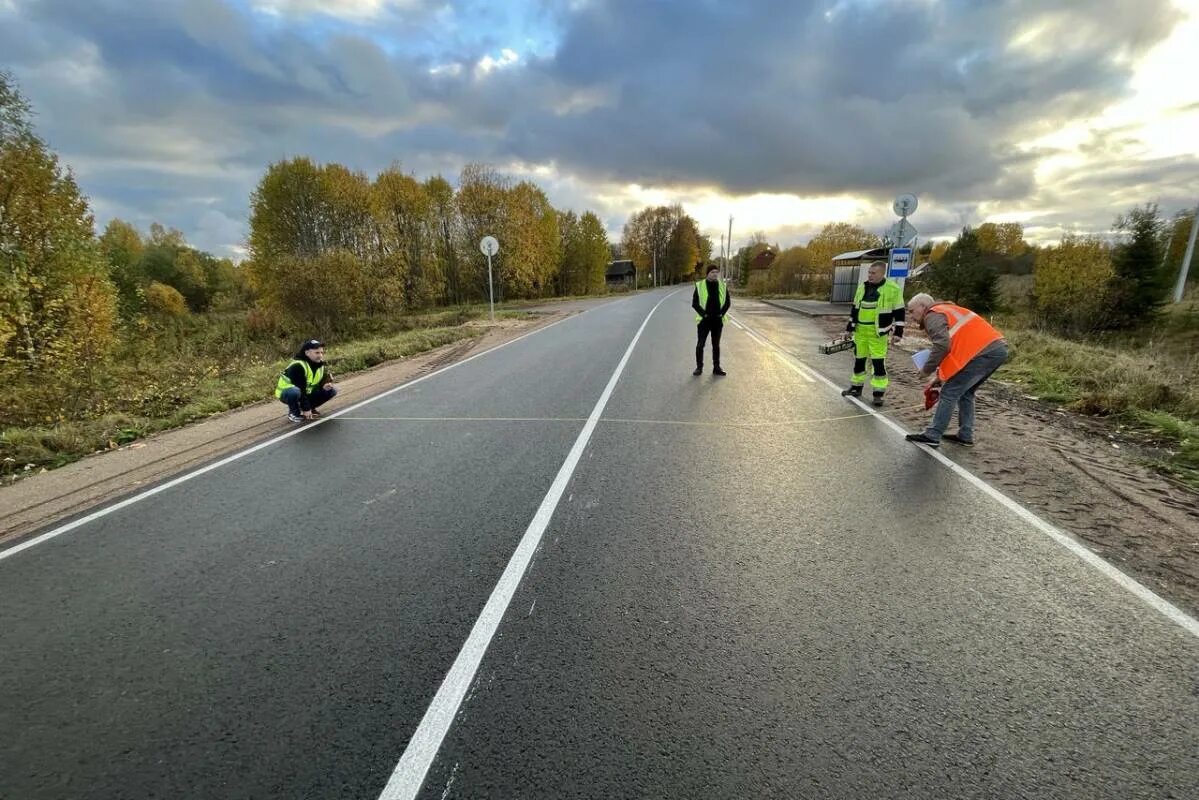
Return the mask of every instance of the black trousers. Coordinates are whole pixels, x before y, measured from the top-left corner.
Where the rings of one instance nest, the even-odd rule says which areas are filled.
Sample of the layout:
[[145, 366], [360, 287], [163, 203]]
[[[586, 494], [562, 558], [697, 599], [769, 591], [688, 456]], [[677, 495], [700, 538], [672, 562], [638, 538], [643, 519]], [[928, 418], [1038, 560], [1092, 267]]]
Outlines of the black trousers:
[[720, 342], [723, 329], [723, 322], [718, 318], [713, 320], [705, 317], [697, 324], [696, 365], [702, 367], [703, 363], [703, 353], [709, 333], [711, 334], [713, 359], [714, 366], [720, 366]]

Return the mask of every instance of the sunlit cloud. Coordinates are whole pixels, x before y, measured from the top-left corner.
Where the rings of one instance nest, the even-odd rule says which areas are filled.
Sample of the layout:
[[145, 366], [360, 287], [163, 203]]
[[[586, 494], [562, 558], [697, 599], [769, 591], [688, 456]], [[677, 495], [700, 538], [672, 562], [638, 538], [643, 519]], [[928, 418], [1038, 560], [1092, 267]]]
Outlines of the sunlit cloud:
[[268, 163], [300, 154], [373, 174], [397, 161], [420, 178], [439, 173], [454, 180], [464, 164], [480, 161], [541, 186], [555, 207], [595, 211], [616, 239], [628, 215], [647, 205], [681, 203], [715, 241], [733, 215], [735, 243], [758, 231], [784, 246], [803, 242], [826, 222], [849, 221], [880, 233], [892, 220], [891, 199], [903, 190], [918, 193], [920, 239], [954, 236], [963, 224], [1021, 221], [1033, 240], [1051, 241], [1067, 230], [1104, 232], [1132, 204], [1156, 200], [1167, 214], [1199, 201], [1199, 82], [1199, 0], [1056, 0], [952, 4], [930, 0], [759, 0], [731, 27], [722, 6], [675, 0], [575, 0], [571, 2], [456, 0], [192, 0], [184, 4], [129, 0], [0, 0], [0, 52], [37, 111], [38, 130], [76, 172], [101, 225], [114, 215], [177, 226], [202, 247], [235, 254], [246, 238], [249, 194]]

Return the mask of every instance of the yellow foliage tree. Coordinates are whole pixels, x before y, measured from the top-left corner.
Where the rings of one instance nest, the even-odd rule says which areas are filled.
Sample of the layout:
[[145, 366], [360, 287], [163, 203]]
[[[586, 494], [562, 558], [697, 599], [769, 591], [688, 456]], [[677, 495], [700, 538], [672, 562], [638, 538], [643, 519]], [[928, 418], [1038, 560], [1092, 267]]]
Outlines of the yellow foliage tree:
[[153, 280], [145, 290], [145, 301], [147, 309], [152, 312], [165, 317], [174, 318], [185, 316], [188, 312], [187, 304], [182, 294], [173, 287]]
[[0, 115], [11, 119], [0, 129], [0, 266], [9, 278], [0, 285], [0, 359], [19, 366], [28, 373], [65, 373], [78, 364], [76, 359], [97, 353], [75, 338], [80, 330], [89, 331], [97, 348], [107, 348], [114, 338], [115, 317], [107, 312], [115, 298], [115, 289], [108, 278], [108, 266], [95, 242], [91, 212], [70, 171], [63, 168], [27, 123], [28, 108], [6, 74], [0, 72]]
[[1104, 327], [1109, 299], [1107, 289], [1114, 274], [1110, 245], [1096, 237], [1067, 235], [1058, 246], [1045, 248], [1039, 252], [1033, 271], [1033, 297], [1035, 312], [1042, 323], [1064, 332], [1092, 331]]
[[1023, 238], [1023, 226], [1018, 223], [997, 223], [987, 222], [978, 226], [975, 230], [978, 238], [981, 253], [992, 253], [1012, 257], [1018, 256], [1026, 252], [1027, 246]]
[[843, 222], [827, 223], [809, 242], [806, 247], [811, 266], [817, 271], [824, 272], [832, 271], [832, 258], [841, 253], [878, 247], [882, 245], [881, 238], [857, 225]]

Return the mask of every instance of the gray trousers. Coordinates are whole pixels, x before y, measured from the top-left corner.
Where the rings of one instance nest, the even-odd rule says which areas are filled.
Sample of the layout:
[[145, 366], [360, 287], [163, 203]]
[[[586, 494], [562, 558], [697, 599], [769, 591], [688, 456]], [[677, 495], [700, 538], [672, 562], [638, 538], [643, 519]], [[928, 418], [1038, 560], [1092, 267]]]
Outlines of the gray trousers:
[[1005, 341], [1001, 339], [987, 346], [942, 386], [932, 420], [925, 432], [927, 437], [939, 442], [951, 420], [956, 406], [959, 416], [959, 437], [966, 441], [973, 441], [975, 417], [975, 394], [978, 387], [990, 377], [1008, 358], [1009, 351]]

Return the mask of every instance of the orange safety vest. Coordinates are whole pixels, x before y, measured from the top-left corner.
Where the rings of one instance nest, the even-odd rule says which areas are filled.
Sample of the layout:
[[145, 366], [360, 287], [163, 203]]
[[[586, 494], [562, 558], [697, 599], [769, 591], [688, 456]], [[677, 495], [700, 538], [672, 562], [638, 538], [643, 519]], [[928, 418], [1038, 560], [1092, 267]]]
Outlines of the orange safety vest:
[[947, 381], [990, 344], [1003, 338], [1001, 333], [975, 312], [951, 303], [943, 302], [932, 305], [927, 311], [943, 313], [947, 316], [950, 350], [938, 367], [937, 372], [943, 383]]

